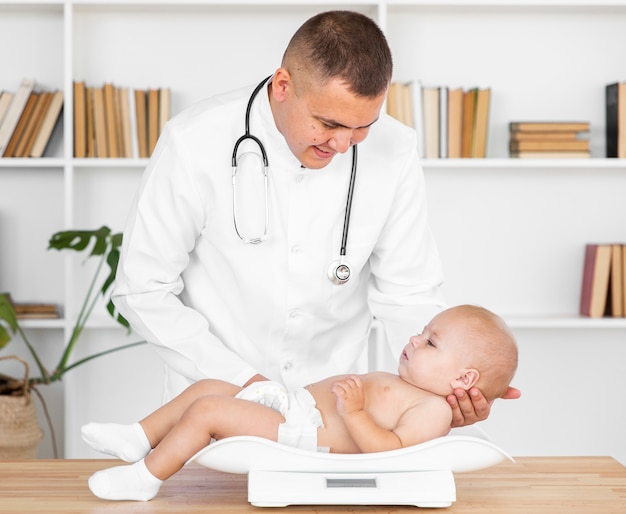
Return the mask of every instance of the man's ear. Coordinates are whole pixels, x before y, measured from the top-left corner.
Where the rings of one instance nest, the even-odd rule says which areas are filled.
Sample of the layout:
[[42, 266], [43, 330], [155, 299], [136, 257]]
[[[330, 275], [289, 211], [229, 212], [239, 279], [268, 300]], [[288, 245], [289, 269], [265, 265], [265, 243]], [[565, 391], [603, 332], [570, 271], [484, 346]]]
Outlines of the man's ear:
[[276, 70], [273, 76], [272, 81], [272, 95], [277, 102], [281, 102], [284, 101], [287, 93], [292, 86], [291, 75], [286, 69], [281, 67]]
[[480, 376], [478, 370], [474, 369], [464, 369], [458, 377], [451, 382], [452, 389], [459, 389], [468, 390], [476, 384]]

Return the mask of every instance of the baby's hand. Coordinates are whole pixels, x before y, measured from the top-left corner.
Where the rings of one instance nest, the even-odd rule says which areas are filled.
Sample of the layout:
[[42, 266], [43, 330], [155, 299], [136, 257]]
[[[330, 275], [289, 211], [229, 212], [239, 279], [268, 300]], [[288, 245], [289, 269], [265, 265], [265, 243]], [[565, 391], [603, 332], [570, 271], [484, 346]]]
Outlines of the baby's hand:
[[331, 384], [331, 392], [337, 397], [337, 410], [341, 417], [363, 409], [364, 405], [364, 392], [362, 382], [360, 377], [355, 375], [350, 375], [344, 379], [338, 380]]

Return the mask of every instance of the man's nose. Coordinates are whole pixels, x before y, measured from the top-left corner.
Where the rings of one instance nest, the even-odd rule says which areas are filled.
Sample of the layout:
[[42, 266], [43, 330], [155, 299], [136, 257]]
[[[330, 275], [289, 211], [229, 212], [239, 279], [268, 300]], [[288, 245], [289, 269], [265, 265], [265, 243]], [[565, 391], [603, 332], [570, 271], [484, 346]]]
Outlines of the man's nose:
[[335, 131], [334, 135], [329, 142], [329, 146], [334, 150], [339, 153], [345, 153], [350, 147], [352, 143], [352, 129], [343, 129]]

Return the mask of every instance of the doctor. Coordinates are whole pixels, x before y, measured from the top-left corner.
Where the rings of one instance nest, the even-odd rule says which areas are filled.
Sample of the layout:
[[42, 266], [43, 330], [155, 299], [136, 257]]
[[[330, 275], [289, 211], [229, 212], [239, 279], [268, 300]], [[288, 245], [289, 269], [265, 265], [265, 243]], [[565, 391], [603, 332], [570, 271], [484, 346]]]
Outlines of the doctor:
[[[295, 33], [276, 72], [255, 86], [205, 100], [172, 119], [163, 132], [148, 165], [126, 227], [113, 300], [135, 331], [147, 339], [166, 363], [166, 398], [171, 398], [193, 382], [209, 377], [244, 385], [264, 378], [279, 381], [289, 388], [315, 382], [329, 375], [367, 371], [367, 342], [374, 317], [383, 325], [392, 367], [410, 335], [420, 331], [445, 304], [439, 289], [443, 276], [438, 253], [427, 222], [425, 186], [418, 158], [415, 132], [384, 114], [381, 110], [392, 74], [392, 58], [384, 36], [373, 20], [355, 12], [335, 11], [313, 16]], [[490, 407], [478, 390], [475, 398], [450, 398], [456, 426], [486, 418]]]

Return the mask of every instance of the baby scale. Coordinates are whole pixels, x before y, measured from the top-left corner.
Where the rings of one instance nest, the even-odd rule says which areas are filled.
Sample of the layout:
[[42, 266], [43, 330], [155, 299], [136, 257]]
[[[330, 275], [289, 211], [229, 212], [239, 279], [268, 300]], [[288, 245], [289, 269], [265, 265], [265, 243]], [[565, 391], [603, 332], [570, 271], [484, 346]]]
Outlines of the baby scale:
[[258, 437], [240, 436], [220, 440], [201, 450], [190, 460], [214, 470], [248, 475], [248, 501], [256, 507], [285, 507], [289, 505], [409, 505], [426, 508], [448, 507], [457, 499], [453, 473], [471, 471], [492, 466], [506, 459], [513, 460], [508, 454], [487, 439], [483, 432], [475, 428], [454, 431], [449, 435], [407, 448], [377, 453], [361, 454], [336, 454], [301, 450]]

